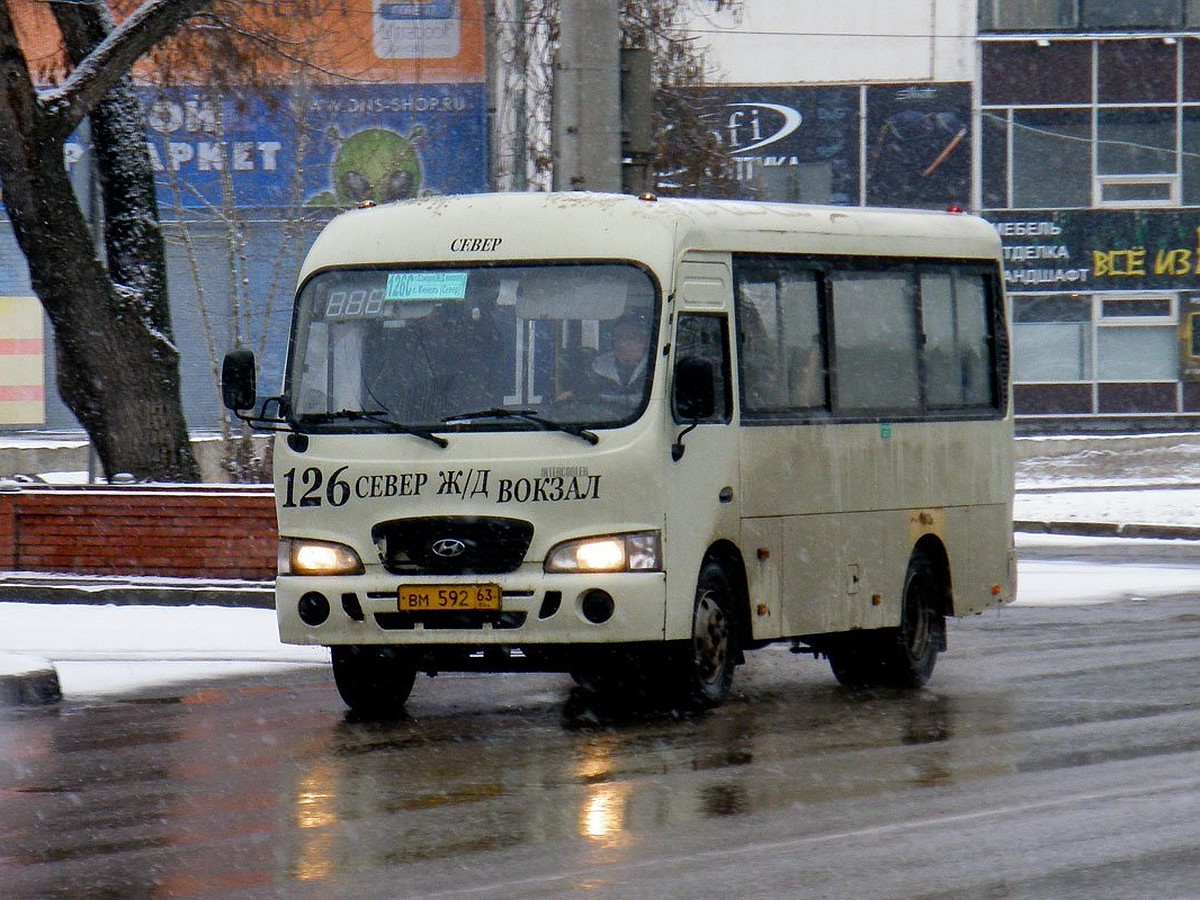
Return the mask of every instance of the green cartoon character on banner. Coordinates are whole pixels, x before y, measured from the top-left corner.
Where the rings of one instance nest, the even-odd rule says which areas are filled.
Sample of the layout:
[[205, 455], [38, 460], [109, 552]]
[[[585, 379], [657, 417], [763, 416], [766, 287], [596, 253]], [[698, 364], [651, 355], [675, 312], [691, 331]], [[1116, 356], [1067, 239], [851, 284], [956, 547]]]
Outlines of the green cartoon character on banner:
[[323, 207], [347, 207], [370, 201], [381, 203], [418, 197], [422, 186], [422, 166], [414, 144], [424, 134], [420, 125], [412, 127], [406, 137], [392, 130], [376, 128], [362, 131], [345, 138], [334, 132], [331, 137], [340, 143], [331, 163], [331, 173], [334, 190], [318, 193], [309, 199], [308, 205]]

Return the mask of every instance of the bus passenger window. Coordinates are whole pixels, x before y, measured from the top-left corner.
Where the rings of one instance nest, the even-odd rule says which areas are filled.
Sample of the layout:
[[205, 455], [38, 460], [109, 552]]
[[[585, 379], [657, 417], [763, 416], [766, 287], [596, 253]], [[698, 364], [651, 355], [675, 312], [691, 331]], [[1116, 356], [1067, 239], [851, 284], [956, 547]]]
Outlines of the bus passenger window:
[[921, 409], [917, 335], [913, 278], [904, 272], [843, 271], [834, 272], [832, 280], [832, 312], [834, 333], [836, 410], [846, 412], [912, 413]]
[[979, 274], [928, 272], [921, 275], [921, 297], [923, 328], [925, 336], [927, 402], [931, 407], [948, 409], [990, 406], [994, 398], [990, 346], [990, 324], [987, 284]]
[[739, 356], [744, 411], [749, 414], [762, 413], [774, 417], [793, 412], [806, 414], [827, 408], [827, 371], [822, 332], [819, 273], [810, 266], [779, 259], [775, 261], [747, 263], [738, 267], [736, 304]]

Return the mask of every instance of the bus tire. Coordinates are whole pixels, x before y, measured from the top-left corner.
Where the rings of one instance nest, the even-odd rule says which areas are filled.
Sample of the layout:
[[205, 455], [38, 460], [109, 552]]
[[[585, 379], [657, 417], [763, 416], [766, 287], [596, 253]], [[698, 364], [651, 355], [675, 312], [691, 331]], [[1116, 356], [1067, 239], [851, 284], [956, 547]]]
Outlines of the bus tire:
[[680, 694], [686, 706], [699, 709], [713, 708], [725, 701], [731, 689], [738, 656], [737, 637], [734, 613], [736, 594], [723, 568], [717, 563], [710, 561], [703, 566], [698, 578], [694, 604], [692, 635], [687, 647], [682, 653], [678, 670]]
[[905, 576], [901, 624], [891, 640], [886, 641], [880, 664], [881, 683], [887, 687], [915, 688], [923, 686], [931, 677], [939, 652], [944, 644], [945, 624], [944, 617], [939, 608], [939, 581], [929, 560], [923, 553], [913, 553]]
[[392, 718], [401, 714], [415, 682], [416, 667], [400, 648], [380, 645], [340, 645], [331, 647], [332, 668], [338, 693], [352, 712], [369, 719]]
[[918, 552], [910, 560], [904, 580], [901, 622], [900, 627], [846, 638], [826, 651], [832, 672], [840, 684], [851, 687], [917, 688], [923, 686], [931, 676], [944, 639], [944, 618], [938, 607], [938, 581], [928, 557]]

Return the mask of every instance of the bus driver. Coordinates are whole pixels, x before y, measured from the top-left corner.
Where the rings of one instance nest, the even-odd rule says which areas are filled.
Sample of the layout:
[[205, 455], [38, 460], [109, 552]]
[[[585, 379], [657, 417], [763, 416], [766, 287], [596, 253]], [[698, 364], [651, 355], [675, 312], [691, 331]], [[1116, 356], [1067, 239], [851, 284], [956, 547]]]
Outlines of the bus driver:
[[603, 402], [636, 405], [643, 393], [648, 358], [649, 338], [647, 322], [641, 318], [629, 316], [617, 320], [611, 330], [611, 349], [595, 356], [586, 365], [586, 370], [577, 388], [560, 393], [556, 399], [561, 401], [597, 399]]

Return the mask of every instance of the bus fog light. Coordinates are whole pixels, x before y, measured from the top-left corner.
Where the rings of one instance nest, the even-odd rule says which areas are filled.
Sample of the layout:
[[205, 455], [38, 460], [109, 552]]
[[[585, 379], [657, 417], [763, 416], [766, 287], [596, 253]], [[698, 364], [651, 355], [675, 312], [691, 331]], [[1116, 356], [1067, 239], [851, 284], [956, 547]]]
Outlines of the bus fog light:
[[298, 616], [306, 625], [313, 626], [321, 625], [328, 619], [330, 612], [330, 605], [328, 599], [322, 594], [315, 592], [308, 592], [303, 595], [298, 602], [297, 609]]
[[587, 592], [582, 599], [581, 609], [586, 620], [594, 624], [602, 624], [611, 618], [615, 609], [615, 604], [611, 595], [603, 590], [595, 589]]

